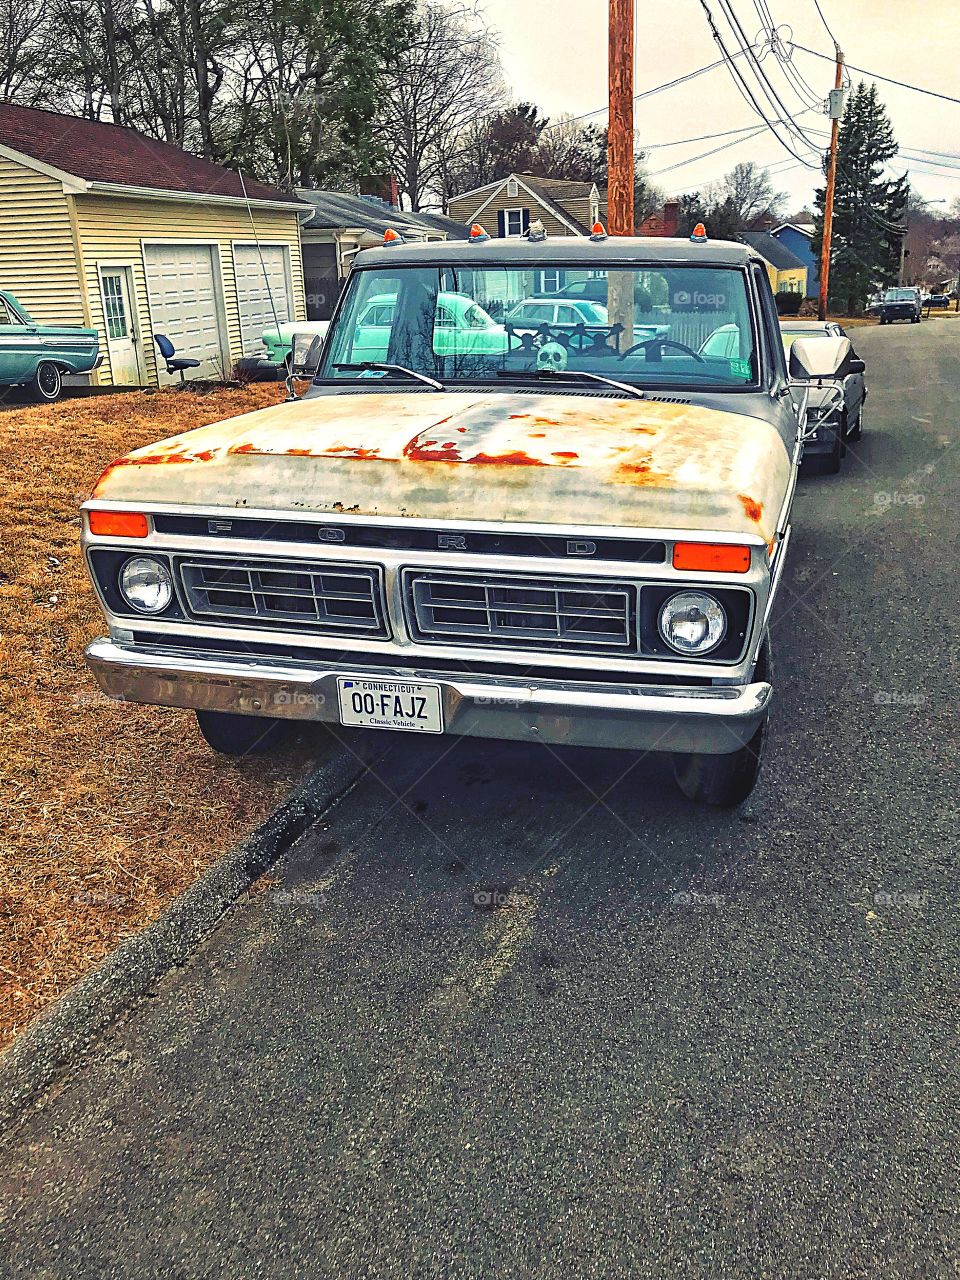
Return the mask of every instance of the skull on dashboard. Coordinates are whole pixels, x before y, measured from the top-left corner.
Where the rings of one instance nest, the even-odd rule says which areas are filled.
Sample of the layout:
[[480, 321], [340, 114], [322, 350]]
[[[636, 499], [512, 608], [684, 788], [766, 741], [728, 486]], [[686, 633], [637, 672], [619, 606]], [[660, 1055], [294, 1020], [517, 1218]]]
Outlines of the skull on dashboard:
[[537, 366], [538, 370], [558, 372], [566, 369], [568, 357], [566, 349], [559, 343], [554, 341], [548, 341], [541, 346], [537, 355]]

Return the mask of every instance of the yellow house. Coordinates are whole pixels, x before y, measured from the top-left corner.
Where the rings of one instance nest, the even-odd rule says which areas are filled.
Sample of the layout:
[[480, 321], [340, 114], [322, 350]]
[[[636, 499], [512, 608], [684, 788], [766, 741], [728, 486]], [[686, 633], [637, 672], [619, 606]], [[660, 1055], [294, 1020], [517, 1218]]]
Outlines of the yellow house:
[[200, 360], [194, 377], [228, 378], [238, 359], [264, 353], [259, 335], [272, 324], [305, 319], [299, 215], [310, 212], [296, 197], [149, 138], [129, 128], [6, 103], [0, 105], [0, 285], [14, 294], [39, 323], [63, 323], [98, 328], [104, 362], [91, 378], [97, 385], [163, 385], [173, 380], [159, 358], [154, 335], [166, 334], [180, 355]]
[[790, 249], [775, 237], [765, 232], [743, 232], [741, 238], [758, 252], [764, 261], [773, 292], [794, 292], [806, 297], [807, 287], [807, 267]]

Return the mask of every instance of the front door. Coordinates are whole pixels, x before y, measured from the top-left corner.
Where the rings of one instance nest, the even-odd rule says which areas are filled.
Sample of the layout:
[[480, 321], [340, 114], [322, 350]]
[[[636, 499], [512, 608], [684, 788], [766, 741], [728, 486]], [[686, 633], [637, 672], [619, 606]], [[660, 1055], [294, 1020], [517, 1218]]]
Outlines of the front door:
[[132, 281], [130, 269], [126, 267], [100, 269], [108, 354], [113, 385], [137, 385], [142, 383], [136, 323], [132, 300]]

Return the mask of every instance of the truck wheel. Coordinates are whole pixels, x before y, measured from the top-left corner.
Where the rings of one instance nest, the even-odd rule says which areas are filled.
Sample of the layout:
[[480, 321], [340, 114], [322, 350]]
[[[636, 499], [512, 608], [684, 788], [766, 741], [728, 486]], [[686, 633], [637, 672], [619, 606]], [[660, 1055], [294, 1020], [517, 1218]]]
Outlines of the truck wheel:
[[38, 403], [52, 403], [59, 399], [62, 391], [62, 373], [56, 365], [48, 361], [41, 361], [38, 366], [33, 379], [28, 386], [30, 398]]
[[[724, 755], [694, 754], [675, 754], [673, 758], [675, 782], [685, 797], [694, 802], [724, 808], [732, 808], [742, 803], [751, 794], [759, 775], [767, 736], [768, 718], [765, 718], [749, 743], [735, 752]], [[769, 637], [764, 637], [755, 670], [754, 680], [770, 680], [772, 673], [772, 657]]]
[[265, 753], [278, 744], [282, 735], [283, 722], [272, 718], [231, 713], [197, 710], [195, 714], [201, 734], [209, 746], [219, 754], [240, 757]]

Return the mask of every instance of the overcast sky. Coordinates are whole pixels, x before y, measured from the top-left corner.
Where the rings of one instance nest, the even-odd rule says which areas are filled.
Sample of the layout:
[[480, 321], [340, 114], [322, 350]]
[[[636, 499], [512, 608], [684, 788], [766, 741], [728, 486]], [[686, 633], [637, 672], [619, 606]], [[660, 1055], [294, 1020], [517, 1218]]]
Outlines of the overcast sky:
[[[502, 58], [510, 90], [517, 99], [534, 101], [546, 115], [581, 114], [605, 105], [607, 90], [607, 0], [480, 0], [489, 24], [500, 33]], [[818, 175], [799, 166], [769, 132], [680, 167], [673, 167], [731, 139], [664, 147], [655, 145], [749, 125], [756, 118], [735, 87], [728, 70], [722, 66], [686, 84], [636, 103], [635, 121], [641, 143], [649, 148], [647, 164], [653, 180], [669, 194], [693, 190], [721, 177], [738, 161], [750, 159], [771, 167], [778, 187], [789, 194], [790, 210], [811, 202]], [[960, 98], [960, 6], [956, 0], [821, 0], [822, 9], [850, 63]], [[960, 195], [960, 106], [877, 82], [903, 151], [921, 147], [958, 155], [939, 169], [931, 158], [920, 161], [898, 157], [893, 166], [900, 173], [909, 168], [913, 187], [924, 199], [951, 201]], [[719, 58], [699, 0], [638, 0], [636, 89], [639, 93]], [[832, 55], [832, 44], [811, 0], [768, 0], [776, 21], [791, 25], [796, 42]], [[805, 80], [824, 96], [833, 85], [833, 67], [827, 62], [797, 51], [795, 64]], [[763, 62], [785, 102], [800, 111], [801, 104], [770, 55]], [[753, 0], [732, 0], [749, 39], [761, 28]], [[807, 130], [829, 128], [826, 118], [811, 112], [798, 120]], [[735, 48], [715, 0], [707, 0], [729, 48]], [[590, 118], [604, 124], [605, 113]]]

